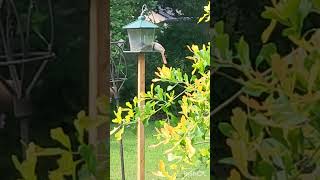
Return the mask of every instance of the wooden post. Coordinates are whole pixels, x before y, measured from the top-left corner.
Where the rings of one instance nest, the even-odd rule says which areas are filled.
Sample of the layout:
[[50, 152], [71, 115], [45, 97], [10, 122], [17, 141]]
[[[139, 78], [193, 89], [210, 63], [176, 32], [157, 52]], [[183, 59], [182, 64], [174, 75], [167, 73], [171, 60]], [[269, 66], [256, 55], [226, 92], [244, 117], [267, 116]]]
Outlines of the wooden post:
[[[98, 30], [97, 23], [97, 0], [91, 0], [90, 3], [90, 30], [89, 51], [89, 98], [89, 115], [91, 118], [95, 118], [97, 114], [96, 102], [98, 88], [97, 90], [98, 83], [97, 81], [98, 79], [97, 75], [98, 53], [98, 39], [97, 28]], [[89, 132], [89, 143], [95, 145], [97, 141], [97, 133], [96, 129], [94, 129]]]
[[[109, 96], [109, 87], [108, 89], [109, 81], [108, 77], [109, 73], [109, 48], [110, 42], [109, 33], [108, 29], [109, 29], [109, 13], [108, 5], [109, 1], [105, 0], [90, 0], [90, 36], [89, 49], [90, 53], [89, 58], [89, 116], [94, 120], [97, 116], [99, 112], [97, 112], [97, 98], [103, 96]], [[89, 133], [89, 143], [97, 147], [98, 143], [104, 142], [108, 142], [109, 132], [109, 122], [96, 129], [92, 129]], [[104, 157], [108, 156], [108, 152], [99, 152], [97, 151], [98, 155], [105, 154]]]
[[[143, 123], [139, 120], [138, 119], [137, 138], [137, 143], [138, 141], [137, 150], [137, 175], [137, 179], [140, 180], [144, 180], [145, 178], [145, 142], [144, 127]], [[144, 53], [139, 53], [138, 58], [138, 97], [142, 97], [140, 96], [145, 93], [145, 57]], [[143, 107], [144, 106], [144, 102], [140, 102], [139, 105], [139, 107]]]

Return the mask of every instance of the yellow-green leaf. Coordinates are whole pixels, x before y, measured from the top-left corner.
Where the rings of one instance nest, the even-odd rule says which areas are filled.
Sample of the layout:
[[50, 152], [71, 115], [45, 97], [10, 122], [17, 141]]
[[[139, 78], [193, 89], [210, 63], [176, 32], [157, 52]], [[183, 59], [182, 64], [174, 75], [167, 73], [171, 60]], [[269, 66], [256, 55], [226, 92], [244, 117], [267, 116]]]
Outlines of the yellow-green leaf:
[[194, 155], [196, 151], [194, 147], [192, 146], [190, 138], [187, 137], [185, 141], [186, 143], [186, 150], [188, 154], [189, 158], [190, 158]]
[[124, 132], [124, 128], [122, 127], [115, 135], [116, 140], [119, 141], [122, 139], [122, 136]]
[[132, 108], [132, 106], [130, 102], [126, 102], [126, 106], [130, 108], [131, 110]]
[[64, 175], [72, 175], [74, 169], [76, 165], [76, 164], [73, 160], [73, 156], [71, 152], [66, 152], [68, 151], [64, 152], [61, 156], [57, 161], [59, 168], [56, 170], [59, 171], [63, 172]]
[[57, 170], [53, 171], [50, 171], [49, 174], [49, 180], [64, 180], [64, 177], [62, 172], [60, 171], [55, 171]]
[[272, 33], [275, 27], [276, 27], [277, 21], [273, 19], [270, 23], [268, 27], [266, 28], [262, 34], [261, 38], [263, 43], [265, 43], [269, 40], [270, 36]]
[[229, 176], [228, 180], [241, 180], [241, 177], [238, 171], [234, 169], [232, 169], [230, 173], [230, 178]]
[[62, 128], [58, 127], [60, 128], [52, 129], [50, 132], [51, 138], [58, 141], [59, 142], [64, 146], [70, 150], [71, 150], [71, 143], [69, 137], [64, 133]]
[[248, 168], [247, 170], [248, 164], [248, 150], [246, 144], [241, 140], [237, 140], [227, 139], [227, 143], [229, 147], [230, 146], [232, 153], [233, 158], [236, 164], [240, 171], [244, 174], [248, 174]]

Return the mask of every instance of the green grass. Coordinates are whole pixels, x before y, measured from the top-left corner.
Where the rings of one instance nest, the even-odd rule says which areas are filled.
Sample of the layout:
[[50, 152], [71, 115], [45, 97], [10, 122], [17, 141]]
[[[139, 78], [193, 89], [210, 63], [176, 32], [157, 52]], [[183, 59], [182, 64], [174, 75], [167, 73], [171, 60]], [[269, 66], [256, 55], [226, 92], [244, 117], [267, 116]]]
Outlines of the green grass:
[[[145, 180], [159, 180], [164, 179], [156, 176], [151, 173], [158, 171], [158, 164], [160, 159], [165, 160], [166, 157], [162, 154], [166, 149], [162, 146], [155, 148], [149, 148], [149, 146], [153, 144], [157, 144], [157, 139], [152, 135], [155, 134], [154, 123], [150, 122], [149, 126], [145, 127]], [[129, 129], [125, 131], [124, 138], [124, 148], [125, 170], [126, 180], [135, 180], [138, 178], [136, 177], [137, 165], [136, 146], [137, 142], [136, 129]], [[111, 174], [110, 176], [111, 180], [121, 180], [121, 172], [119, 142], [112, 136], [110, 143], [111, 148], [110, 149], [110, 162], [111, 166], [110, 167]], [[195, 176], [192, 178], [184, 178], [190, 180], [206, 180], [210, 179], [209, 176], [209, 168], [203, 176]]]

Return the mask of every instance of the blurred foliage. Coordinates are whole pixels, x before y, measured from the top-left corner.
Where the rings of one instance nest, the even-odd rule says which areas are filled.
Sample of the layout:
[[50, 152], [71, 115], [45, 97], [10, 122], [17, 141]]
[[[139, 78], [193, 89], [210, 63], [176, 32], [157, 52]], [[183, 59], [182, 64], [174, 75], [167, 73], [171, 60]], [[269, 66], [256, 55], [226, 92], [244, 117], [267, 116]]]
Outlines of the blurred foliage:
[[[272, 6], [272, 0], [266, 0], [257, 1], [253, 0], [230, 0], [228, 1], [218, 0], [211, 4], [212, 8], [211, 26], [212, 26], [222, 19], [224, 22], [224, 29], [227, 34], [229, 34], [230, 44], [230, 49], [236, 50], [235, 46], [233, 46], [240, 38], [243, 35], [250, 46], [250, 57], [257, 57], [263, 45], [260, 36], [264, 30], [270, 23], [268, 20], [261, 18], [261, 14], [264, 10], [264, 6]], [[212, 85], [212, 97], [214, 100], [212, 103], [212, 108], [217, 107], [239, 90], [240, 85], [225, 77], [218, 74], [215, 74], [212, 78], [214, 82], [215, 86]], [[289, 53], [294, 46], [287, 38], [283, 38], [281, 34], [282, 29], [282, 25], [277, 25], [274, 30], [274, 33], [271, 34], [270, 38], [277, 46], [277, 51], [282, 54], [285, 53]], [[216, 143], [213, 150], [216, 155], [220, 157], [224, 157], [231, 153], [224, 141], [224, 137], [218, 129], [217, 124], [214, 122], [212, 132], [214, 140]], [[237, 99], [221, 110], [214, 115], [214, 120], [221, 122], [226, 121], [232, 114], [232, 108], [243, 104]], [[312, 13], [305, 18], [303, 29], [308, 29], [314, 27], [319, 27], [320, 21], [319, 15]], [[228, 167], [217, 163], [217, 159], [213, 159], [213, 169], [216, 169], [215, 173], [219, 177], [226, 177], [229, 172]], [[238, 77], [242, 75], [239, 72], [231, 68], [225, 68], [220, 71], [234, 77]]]
[[[89, 29], [88, 27], [89, 21], [88, 1], [84, 0], [70, 0], [66, 1], [58, 0], [53, 3], [54, 7], [55, 25], [55, 36], [53, 50], [57, 56], [56, 60], [49, 63], [40, 80], [33, 92], [33, 98], [36, 110], [35, 119], [41, 119], [42, 122], [45, 117], [48, 124], [61, 124], [56, 119], [63, 119], [67, 116], [70, 116], [78, 112], [82, 109], [86, 109], [87, 104], [88, 80], [88, 59], [89, 55], [87, 49], [88, 49]], [[67, 123], [72, 124], [70, 120]]]
[[[253, 50], [259, 52], [255, 57], [250, 53], [255, 45], [248, 43], [242, 35], [233, 46], [229, 36], [222, 21], [215, 23], [214, 34], [213, 66], [214, 72], [227, 78], [241, 86], [239, 101], [243, 103], [232, 110], [230, 121], [219, 123], [219, 129], [227, 138], [226, 142], [231, 152], [231, 157], [220, 159], [220, 163], [228, 164], [233, 168], [230, 172], [230, 179], [318, 179], [320, 166], [319, 155], [320, 144], [319, 139], [320, 132], [319, 127], [319, 95], [320, 91], [319, 86], [320, 79], [319, 72], [320, 65], [319, 38], [319, 27], [305, 23], [307, 17], [311, 15], [319, 15], [320, 11], [318, 1], [304, 0], [295, 0], [291, 1], [272, 1], [272, 5], [266, 6], [260, 15], [269, 22], [258, 38], [263, 47]], [[279, 41], [274, 41], [272, 34], [277, 34], [290, 43], [286, 46], [292, 49], [283, 49]], [[237, 77], [221, 72], [226, 68], [230, 68], [239, 72]], [[277, 32], [276, 28], [280, 28], [280, 36]], [[230, 103], [233, 99], [228, 99], [225, 103]]]
[[[172, 8], [173, 10], [173, 12], [175, 16], [194, 17], [198, 18], [203, 15], [203, 6], [207, 5], [207, 1], [203, 0], [195, 1], [187, 0], [181, 1], [163, 0], [159, 0], [158, 3], [163, 8], [167, 8], [165, 7]], [[175, 10], [181, 11], [181, 14], [177, 13]]]
[[[47, 147], [42, 147], [32, 142], [26, 145], [26, 158], [20, 162], [16, 155], [12, 155], [12, 159], [13, 163], [23, 180], [32, 180], [43, 179], [43, 176], [40, 176], [37, 167], [38, 167], [46, 162], [39, 160], [41, 158], [52, 162], [52, 158], [56, 160], [57, 169], [50, 169], [46, 178], [50, 180], [62, 180], [68, 178], [83, 180], [94, 179], [107, 179], [110, 173], [106, 170], [108, 165], [107, 161], [101, 161], [102, 158], [106, 159], [106, 145], [105, 140], [98, 142], [97, 146], [95, 147], [87, 142], [87, 134], [90, 129], [99, 127], [104, 124], [110, 121], [106, 116], [98, 116], [96, 120], [92, 120], [86, 115], [84, 111], [78, 113], [77, 117], [74, 121], [73, 125], [76, 130], [75, 136], [77, 143], [73, 142], [71, 136], [64, 132], [63, 128], [59, 127], [50, 130], [50, 135], [51, 139], [59, 143], [55, 146]], [[108, 98], [103, 97], [99, 99], [99, 108], [105, 112], [107, 107]], [[103, 152], [103, 154], [97, 154], [97, 152]]]
[[112, 41], [117, 41], [121, 39], [126, 40], [127, 40], [127, 32], [122, 29], [122, 27], [128, 24], [133, 21], [135, 21], [140, 14], [142, 9], [142, 7], [145, 3], [147, 5], [148, 9], [154, 9], [156, 5], [157, 1], [153, 0], [111, 0], [110, 3], [110, 14], [111, 22], [110, 20], [111, 30], [111, 37]]

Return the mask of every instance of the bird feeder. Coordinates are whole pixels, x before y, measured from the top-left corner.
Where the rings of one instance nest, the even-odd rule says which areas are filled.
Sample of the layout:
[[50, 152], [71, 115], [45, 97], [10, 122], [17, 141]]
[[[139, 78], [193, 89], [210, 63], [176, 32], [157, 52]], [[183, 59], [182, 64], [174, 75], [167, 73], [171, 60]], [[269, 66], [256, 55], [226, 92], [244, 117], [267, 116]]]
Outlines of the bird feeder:
[[[147, 6], [143, 5], [141, 13], [137, 20], [123, 27], [123, 29], [126, 29], [128, 34], [129, 39], [130, 51], [124, 51], [124, 53], [129, 53], [138, 54], [137, 70], [138, 84], [138, 95], [139, 99], [145, 92], [145, 53], [152, 52], [160, 52], [162, 56], [163, 63], [166, 64], [167, 62], [165, 56], [165, 48], [160, 44], [155, 41], [155, 30], [159, 27], [151, 22], [145, 20], [144, 14], [147, 10]], [[138, 118], [137, 127], [137, 178], [139, 180], [145, 180], [145, 139], [144, 126], [140, 118]], [[138, 107], [143, 110], [145, 101], [143, 100], [138, 103]]]
[[130, 51], [133, 52], [153, 52], [153, 49], [152, 44], [155, 40], [155, 31], [158, 27], [158, 26], [148, 21], [146, 21], [144, 15], [143, 17], [144, 9], [143, 11], [136, 21], [132, 22], [122, 28], [126, 29], [128, 34], [130, 47]]

